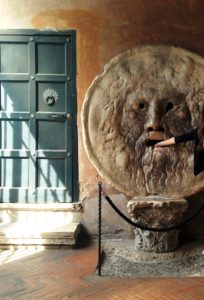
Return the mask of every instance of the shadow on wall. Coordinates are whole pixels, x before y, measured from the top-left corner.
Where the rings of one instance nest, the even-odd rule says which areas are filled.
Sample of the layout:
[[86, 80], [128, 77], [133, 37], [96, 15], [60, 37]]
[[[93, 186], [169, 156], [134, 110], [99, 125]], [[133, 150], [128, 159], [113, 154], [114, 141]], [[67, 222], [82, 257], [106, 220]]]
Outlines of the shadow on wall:
[[[133, 227], [126, 222], [117, 214], [103, 197], [102, 198], [102, 236], [105, 238], [133, 238], [134, 233], [133, 232]], [[81, 213], [81, 218], [80, 223], [87, 229], [87, 234], [93, 238], [97, 238], [98, 234], [98, 198], [88, 198], [83, 201], [83, 205], [84, 211], [82, 215]], [[111, 198], [116, 206], [128, 217], [129, 217], [127, 210], [127, 204], [128, 200], [127, 197], [122, 194], [117, 194], [115, 195], [111, 195]]]

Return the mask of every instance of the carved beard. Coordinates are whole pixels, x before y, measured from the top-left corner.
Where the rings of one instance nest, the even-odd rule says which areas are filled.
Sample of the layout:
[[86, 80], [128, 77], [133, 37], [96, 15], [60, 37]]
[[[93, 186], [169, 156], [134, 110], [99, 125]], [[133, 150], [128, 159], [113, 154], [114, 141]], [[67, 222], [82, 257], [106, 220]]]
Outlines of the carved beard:
[[[192, 171], [192, 162], [191, 157], [192, 151], [192, 147], [190, 144], [186, 144], [156, 148], [151, 146], [146, 146], [147, 134], [143, 134], [137, 141], [135, 146], [135, 150], [136, 154], [134, 163], [141, 168], [144, 176], [147, 193], [152, 194], [159, 194], [163, 191], [164, 187], [168, 187], [170, 191], [179, 186], [185, 186], [188, 179], [188, 173]], [[136, 179], [136, 185], [138, 182], [138, 175], [142, 172], [137, 172]]]

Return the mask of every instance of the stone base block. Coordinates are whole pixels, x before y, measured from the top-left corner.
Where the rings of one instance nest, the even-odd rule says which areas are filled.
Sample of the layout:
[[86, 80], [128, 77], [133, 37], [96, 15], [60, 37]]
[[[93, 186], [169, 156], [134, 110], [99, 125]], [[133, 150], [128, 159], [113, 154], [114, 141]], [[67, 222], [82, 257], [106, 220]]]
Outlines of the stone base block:
[[202, 254], [204, 247], [204, 241], [192, 241], [180, 246], [174, 252], [161, 253], [157, 253], [135, 250], [134, 240], [111, 240], [103, 242], [104, 260], [102, 265], [101, 276], [107, 276], [124, 278], [143, 277], [185, 277], [198, 276], [196, 277], [204, 276], [204, 255]]

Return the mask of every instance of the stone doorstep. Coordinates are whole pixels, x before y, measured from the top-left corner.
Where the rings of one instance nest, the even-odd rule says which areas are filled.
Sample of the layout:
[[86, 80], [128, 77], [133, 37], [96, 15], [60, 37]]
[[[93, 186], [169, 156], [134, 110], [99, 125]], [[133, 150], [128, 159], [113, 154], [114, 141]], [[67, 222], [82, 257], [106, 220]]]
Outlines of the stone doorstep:
[[56, 212], [54, 211], [60, 212], [58, 211], [67, 212], [79, 212], [83, 211], [83, 207], [82, 203], [78, 202], [76, 203], [63, 203], [43, 204], [37, 204], [17, 203], [0, 203], [0, 211], [33, 211], [31, 212], [38, 211], [49, 211], [49, 212], [53, 211]]
[[69, 224], [64, 224], [61, 226], [52, 227], [48, 228], [48, 226], [41, 226], [41, 224], [38, 224], [38, 228], [42, 228], [39, 230], [33, 227], [28, 228], [28, 223], [23, 224], [16, 223], [0, 224], [0, 245], [41, 245], [70, 245], [75, 246], [79, 232], [80, 227], [80, 223], [76, 222], [73, 222]]

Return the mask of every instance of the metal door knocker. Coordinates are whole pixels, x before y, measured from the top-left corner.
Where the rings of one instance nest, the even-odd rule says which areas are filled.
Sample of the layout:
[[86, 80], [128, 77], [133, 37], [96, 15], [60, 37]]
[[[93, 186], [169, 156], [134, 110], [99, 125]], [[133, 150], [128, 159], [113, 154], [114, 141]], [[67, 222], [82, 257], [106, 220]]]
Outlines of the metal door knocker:
[[59, 96], [56, 90], [48, 88], [49, 89], [46, 89], [43, 93], [43, 98], [46, 104], [50, 106], [53, 106], [58, 100]]

